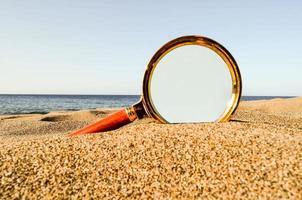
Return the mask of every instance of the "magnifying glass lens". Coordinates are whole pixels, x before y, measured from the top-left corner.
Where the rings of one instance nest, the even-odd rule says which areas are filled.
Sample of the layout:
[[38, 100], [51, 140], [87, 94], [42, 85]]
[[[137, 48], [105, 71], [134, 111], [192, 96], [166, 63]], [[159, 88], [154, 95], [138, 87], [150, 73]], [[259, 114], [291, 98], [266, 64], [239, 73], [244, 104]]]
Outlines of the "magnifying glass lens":
[[149, 84], [149, 88], [150, 100], [157, 114], [158, 114], [169, 123], [213, 122], [220, 118], [226, 109], [228, 104], [231, 100], [232, 94], [232, 78], [227, 66], [223, 59], [216, 53], [209, 48], [198, 45], [187, 45], [176, 48], [164, 56], [157, 64], [152, 73]]

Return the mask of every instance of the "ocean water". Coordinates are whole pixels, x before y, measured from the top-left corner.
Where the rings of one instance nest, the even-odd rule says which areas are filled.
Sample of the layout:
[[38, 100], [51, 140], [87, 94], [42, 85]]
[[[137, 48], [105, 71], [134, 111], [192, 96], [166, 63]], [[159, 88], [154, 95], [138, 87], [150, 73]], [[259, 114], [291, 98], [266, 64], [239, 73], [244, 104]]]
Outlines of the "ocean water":
[[90, 109], [106, 107], [123, 107], [131, 105], [139, 100], [140, 96], [134, 95], [0, 95], [0, 115], [11, 114], [17, 114], [40, 113], [47, 113], [51, 111], [73, 110]]
[[[140, 99], [140, 96], [136, 95], [0, 95], [0, 115], [20, 114], [39, 113], [47, 113], [51, 111], [75, 110], [88, 109], [100, 108], [105, 107], [124, 107], [132, 105]], [[278, 98], [291, 98], [286, 96], [244, 96], [240, 99], [248, 101], [252, 100], [258, 100]]]

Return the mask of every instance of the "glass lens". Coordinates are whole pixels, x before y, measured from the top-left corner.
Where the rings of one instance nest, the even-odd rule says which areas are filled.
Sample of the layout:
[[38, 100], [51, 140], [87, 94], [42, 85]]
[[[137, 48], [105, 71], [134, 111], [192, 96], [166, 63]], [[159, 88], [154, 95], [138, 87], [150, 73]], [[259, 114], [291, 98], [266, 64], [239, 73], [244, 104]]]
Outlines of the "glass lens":
[[231, 100], [232, 94], [232, 78], [227, 65], [221, 57], [214, 51], [206, 47], [198, 45], [185, 45], [172, 50], [161, 59], [156, 66], [150, 78], [149, 87], [149, 94], [152, 105], [158, 114], [169, 123], [182, 123], [205, 122], [212, 122], [218, 120], [223, 114]]

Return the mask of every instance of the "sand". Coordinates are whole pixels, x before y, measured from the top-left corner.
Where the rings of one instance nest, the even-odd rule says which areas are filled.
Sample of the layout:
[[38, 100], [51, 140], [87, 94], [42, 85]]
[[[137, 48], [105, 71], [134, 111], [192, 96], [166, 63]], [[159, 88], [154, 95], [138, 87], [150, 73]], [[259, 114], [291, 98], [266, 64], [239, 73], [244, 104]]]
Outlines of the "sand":
[[66, 138], [65, 134], [70, 131], [83, 126], [114, 111], [110, 109], [102, 109], [71, 112], [54, 112], [44, 115], [37, 114], [31, 115], [0, 116], [0, 199], [60, 199], [64, 198], [79, 199], [87, 198], [108, 199], [128, 198], [133, 199], [184, 199], [205, 198], [214, 199], [218, 198], [227, 199], [302, 199], [302, 98], [260, 101], [241, 102], [238, 110], [229, 123], [220, 123], [178, 124], [179, 125], [160, 124], [150, 118], [139, 120], [118, 130], [89, 136], [83, 136], [72, 138]]

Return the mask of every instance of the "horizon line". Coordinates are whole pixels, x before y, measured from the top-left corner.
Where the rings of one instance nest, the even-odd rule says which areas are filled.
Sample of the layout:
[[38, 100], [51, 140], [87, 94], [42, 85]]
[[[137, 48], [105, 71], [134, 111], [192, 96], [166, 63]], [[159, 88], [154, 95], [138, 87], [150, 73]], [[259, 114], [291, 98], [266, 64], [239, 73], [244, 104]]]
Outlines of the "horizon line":
[[[67, 96], [142, 96], [142, 94], [63, 94], [45, 93], [26, 93], [0, 93], [0, 95], [19, 95], [29, 95], [36, 96], [40, 95], [41, 96], [45, 95], [45, 96], [49, 95], [58, 96], [62, 95]], [[250, 96], [257, 97], [299, 97], [299, 94], [298, 96], [296, 95], [242, 95], [242, 97], [246, 97]]]
[[67, 95], [65, 96], [70, 95], [79, 95], [77, 96], [84, 95], [90, 96], [103, 95], [108, 95], [123, 96], [141, 96], [141, 94], [71, 94], [55, 93], [0, 93], [0, 95]]

